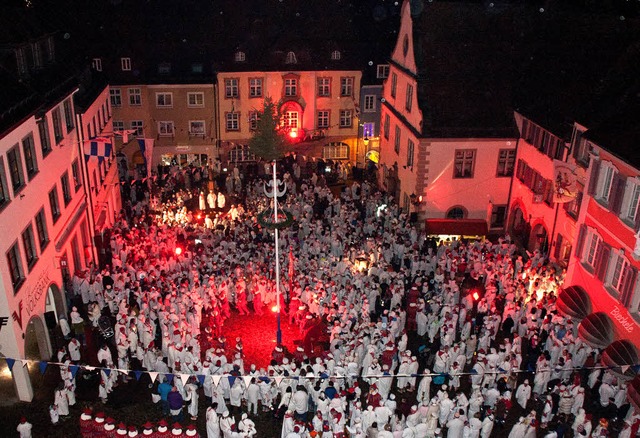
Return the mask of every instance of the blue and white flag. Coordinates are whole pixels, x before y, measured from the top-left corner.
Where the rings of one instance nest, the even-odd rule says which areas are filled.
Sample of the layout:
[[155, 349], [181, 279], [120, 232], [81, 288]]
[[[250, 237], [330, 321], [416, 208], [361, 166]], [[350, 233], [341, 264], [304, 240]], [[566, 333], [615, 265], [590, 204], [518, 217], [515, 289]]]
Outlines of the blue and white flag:
[[112, 145], [109, 138], [103, 137], [97, 137], [85, 142], [84, 148], [85, 160], [88, 161], [92, 157], [98, 157], [100, 163], [106, 157], [111, 157]]

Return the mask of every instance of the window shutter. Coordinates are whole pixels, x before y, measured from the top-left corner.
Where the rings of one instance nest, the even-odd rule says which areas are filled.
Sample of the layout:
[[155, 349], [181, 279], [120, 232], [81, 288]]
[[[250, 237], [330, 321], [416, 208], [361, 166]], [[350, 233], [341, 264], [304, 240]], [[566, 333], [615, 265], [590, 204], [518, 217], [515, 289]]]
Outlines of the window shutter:
[[621, 288], [622, 295], [620, 300], [625, 307], [628, 307], [632, 300], [637, 278], [637, 270], [630, 266], [626, 266], [624, 273], [624, 283]]
[[616, 172], [613, 178], [611, 192], [609, 199], [609, 209], [617, 215], [620, 214], [626, 186], [626, 178], [618, 172]]
[[560, 251], [562, 246], [563, 240], [563, 238], [561, 234], [557, 234], [557, 238], [556, 239], [554, 253], [553, 257], [554, 257], [557, 262], [560, 256]]
[[593, 164], [591, 172], [590, 180], [588, 190], [588, 195], [593, 196], [596, 190], [600, 171], [601, 163], [599, 160], [593, 160]]
[[580, 260], [582, 260], [582, 252], [584, 245], [584, 241], [585, 243], [587, 229], [585, 225], [581, 223], [580, 227], [577, 240], [576, 242], [575, 251], [574, 255]]
[[612, 247], [602, 241], [598, 246], [595, 263], [595, 272], [596, 276], [600, 281], [604, 282], [606, 277], [609, 259]]

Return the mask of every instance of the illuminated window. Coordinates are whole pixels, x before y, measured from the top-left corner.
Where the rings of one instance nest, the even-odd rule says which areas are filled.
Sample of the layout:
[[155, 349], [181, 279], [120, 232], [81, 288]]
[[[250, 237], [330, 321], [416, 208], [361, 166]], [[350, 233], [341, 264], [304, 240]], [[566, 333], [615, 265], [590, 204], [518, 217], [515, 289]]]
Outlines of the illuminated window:
[[298, 126], [298, 117], [299, 115], [297, 111], [286, 111], [283, 115], [283, 126], [286, 128], [297, 128]]

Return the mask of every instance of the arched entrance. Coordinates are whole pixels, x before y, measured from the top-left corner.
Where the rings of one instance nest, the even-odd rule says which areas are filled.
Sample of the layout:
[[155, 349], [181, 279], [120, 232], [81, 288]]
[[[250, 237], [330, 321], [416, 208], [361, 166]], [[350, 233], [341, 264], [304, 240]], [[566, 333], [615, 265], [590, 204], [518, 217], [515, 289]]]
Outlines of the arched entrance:
[[29, 321], [25, 333], [25, 359], [32, 360], [49, 360], [51, 357], [51, 347], [47, 330], [40, 316], [34, 315]]
[[539, 223], [540, 224], [535, 225], [529, 237], [528, 248], [531, 252], [539, 250], [543, 253], [547, 253], [549, 244], [547, 231], [543, 224]]
[[523, 212], [521, 208], [515, 205], [510, 215], [509, 231], [512, 237], [524, 246], [528, 240], [529, 232], [529, 225], [526, 220]]

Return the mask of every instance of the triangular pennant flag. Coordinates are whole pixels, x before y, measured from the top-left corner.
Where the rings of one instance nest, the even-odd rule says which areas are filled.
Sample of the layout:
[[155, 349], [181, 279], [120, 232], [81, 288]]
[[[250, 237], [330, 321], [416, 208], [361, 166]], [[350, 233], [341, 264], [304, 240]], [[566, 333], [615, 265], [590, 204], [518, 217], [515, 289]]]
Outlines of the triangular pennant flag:
[[39, 368], [42, 375], [44, 375], [47, 368], [48, 363], [45, 361], [40, 361], [39, 364]]
[[212, 378], [213, 383], [215, 387], [217, 387], [220, 381], [222, 376], [218, 375], [213, 375]]
[[204, 385], [205, 379], [205, 375], [197, 375], [197, 378], [201, 385]]
[[168, 373], [164, 375], [166, 376], [167, 383], [172, 384], [174, 376], [173, 374]]
[[79, 367], [78, 365], [70, 365], [70, 367], [69, 367], [73, 378], [75, 378], [78, 371]]
[[631, 365], [623, 365], [622, 367], [621, 365], [621, 370], [623, 374], [627, 372], [629, 370], [630, 366]]
[[139, 380], [142, 374], [142, 371], [138, 370], [135, 370], [134, 373], [134, 375], [136, 379], [136, 381], [140, 381]]
[[148, 372], [148, 373], [150, 377], [152, 385], [155, 381], [159, 373], [157, 372]]
[[246, 387], [248, 387], [250, 383], [253, 376], [249, 375], [246, 375], [242, 377]]
[[105, 373], [107, 377], [109, 377], [111, 373], [111, 369], [109, 368], [104, 368], [101, 370], [105, 372], [103, 373]]
[[10, 371], [13, 367], [15, 362], [15, 359], [11, 358], [5, 358], [7, 365]]
[[275, 376], [274, 379], [276, 383], [276, 386], [279, 387], [283, 379], [283, 376]]
[[188, 382], [191, 375], [190, 374], [186, 374], [182, 373], [181, 375], [180, 373], [180, 378], [184, 386], [185, 385], [188, 383]]

